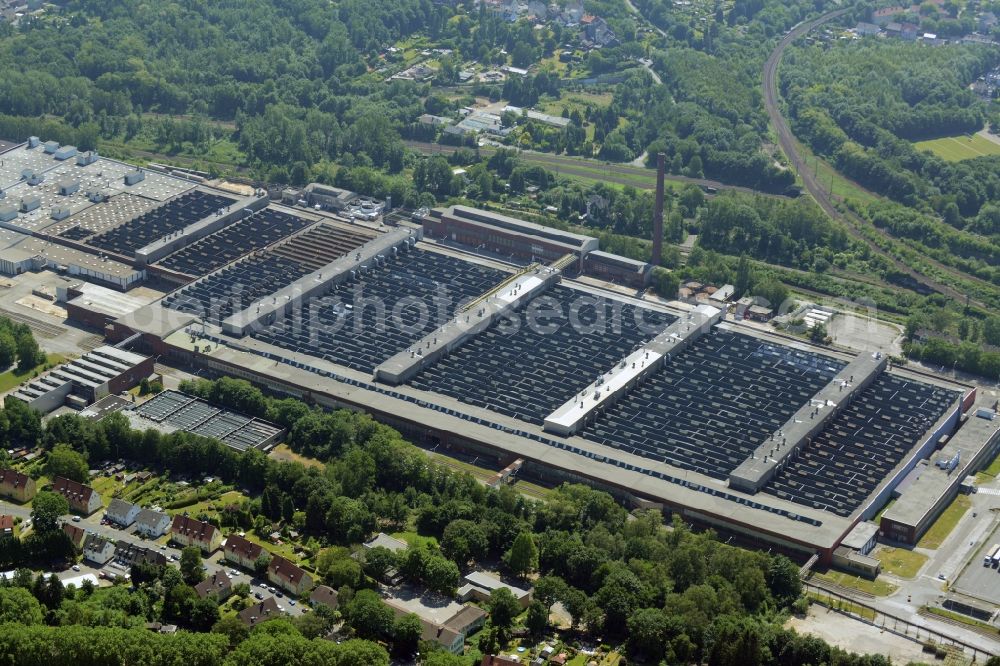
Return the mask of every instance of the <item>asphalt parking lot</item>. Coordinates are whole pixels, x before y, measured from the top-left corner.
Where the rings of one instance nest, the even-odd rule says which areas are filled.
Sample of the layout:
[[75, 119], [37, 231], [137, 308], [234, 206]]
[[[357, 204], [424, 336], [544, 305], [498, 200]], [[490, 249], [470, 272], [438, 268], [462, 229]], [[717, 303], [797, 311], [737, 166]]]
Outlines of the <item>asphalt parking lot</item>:
[[987, 553], [995, 546], [1000, 544], [1000, 528], [993, 531], [981, 544], [965, 569], [954, 583], [953, 589], [957, 591], [1000, 606], [1000, 569], [996, 566], [984, 566], [983, 560]]

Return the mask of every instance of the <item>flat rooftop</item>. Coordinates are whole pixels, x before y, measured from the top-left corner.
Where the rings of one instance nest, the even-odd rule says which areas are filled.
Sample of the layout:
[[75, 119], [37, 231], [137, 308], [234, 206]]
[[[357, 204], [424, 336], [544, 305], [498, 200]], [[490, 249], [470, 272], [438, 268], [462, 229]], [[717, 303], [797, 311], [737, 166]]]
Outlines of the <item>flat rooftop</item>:
[[[403, 421], [461, 437], [587, 479], [625, 489], [641, 497], [656, 499], [684, 509], [691, 515], [723, 525], [736, 525], [770, 534], [772, 541], [786, 542], [795, 549], [794, 541], [817, 547], [833, 547], [851, 523], [832, 514], [769, 496], [750, 497], [726, 491], [725, 484], [716, 479], [623, 451], [616, 451], [578, 436], [553, 440], [540, 427], [485, 409], [466, 405], [449, 397], [417, 390], [405, 385], [388, 389], [370, 383], [370, 376], [303, 353], [290, 352], [249, 337], [238, 341], [224, 340], [221, 330], [208, 324], [205, 331], [215, 342], [206, 356], [256, 374], [265, 385], [275, 381], [309, 390], [323, 404], [354, 405], [397, 423]], [[179, 330], [166, 338], [167, 344], [191, 348], [190, 335]]]
[[75, 266], [86, 271], [91, 271], [95, 276], [106, 275], [121, 278], [129, 278], [137, 274], [137, 270], [130, 265], [111, 259], [103, 259], [97, 255], [86, 252], [34, 237], [29, 237], [14, 247], [31, 256], [39, 255], [47, 259], [50, 264], [71, 267]]
[[[930, 461], [908, 487], [905, 492], [882, 516], [882, 520], [894, 522], [899, 524], [917, 526], [933, 508], [945, 490], [957, 481], [961, 481], [969, 473], [968, 466], [981, 450], [996, 438], [1000, 429], [1000, 417], [985, 419], [976, 416], [976, 409], [986, 407], [985, 402], [979, 402], [969, 411], [967, 419], [951, 437], [944, 447], [932, 455]], [[941, 460], [949, 460], [959, 455], [959, 462], [953, 471], [942, 469], [935, 463]]]
[[[159, 302], [129, 315], [122, 323], [165, 339], [167, 345], [198, 352], [195, 358], [217, 369], [228, 367], [278, 391], [312, 395], [321, 405], [363, 408], [390, 423], [523, 458], [528, 462], [664, 503], [701, 522], [758, 534], [802, 552], [836, 545], [879, 490], [889, 483], [936, 419], [957, 394], [903, 369], [882, 374], [891, 379], [867, 391], [853, 420], [874, 409], [878, 425], [892, 441], [892, 456], [882, 456], [880, 446], [808, 449], [806, 461], [840, 455], [828, 467], [864, 477], [863, 493], [845, 498], [837, 508], [792, 491], [797, 480], [782, 478], [788, 490], [749, 495], [727, 487], [728, 474], [847, 365], [853, 356], [817, 348], [745, 326], [719, 324], [574, 436], [556, 437], [542, 431], [542, 419], [677, 318], [661, 306], [574, 283], [556, 285], [543, 297], [565, 306], [584, 296], [608, 299], [630, 316], [652, 313], [660, 328], [643, 335], [637, 323], [614, 333], [581, 333], [563, 322], [557, 333], [535, 337], [528, 326], [511, 335], [493, 328], [477, 336], [406, 385], [390, 387], [372, 381], [372, 370], [427, 332], [380, 331], [365, 321], [362, 335], [355, 334], [342, 286], [306, 299], [289, 322], [278, 322], [258, 333], [238, 339], [225, 335], [220, 327], [191, 316], [185, 324]], [[365, 284], [365, 296], [430, 298], [438, 284], [447, 283], [453, 295], [477, 297], [506, 274], [485, 268], [481, 261], [461, 260], [428, 244], [415, 248], [356, 278]], [[795, 472], [810, 477], [818, 467], [806, 466]]]
[[133, 312], [153, 302], [156, 298], [150, 295], [140, 295], [134, 292], [124, 293], [91, 283], [83, 282], [77, 288], [83, 294], [69, 301], [70, 304], [92, 311], [98, 312], [117, 319]]
[[[58, 221], [51, 217], [53, 209], [69, 206], [73, 211], [72, 218], [91, 208], [106, 205], [91, 202], [88, 197], [89, 193], [100, 192], [112, 198], [124, 192], [154, 204], [167, 200], [194, 187], [193, 183], [174, 177], [147, 170], [145, 180], [131, 186], [124, 185], [124, 175], [136, 168], [131, 165], [101, 157], [91, 164], [79, 165], [75, 157], [59, 161], [53, 155], [45, 153], [42, 145], [32, 149], [23, 144], [5, 153], [0, 168], [0, 188], [6, 192], [8, 201], [19, 202], [22, 198], [39, 197], [41, 205], [33, 211], [19, 214], [17, 219], [9, 223], [30, 232], [44, 230], [58, 224], [61, 230], [75, 226], [66, 220]], [[68, 195], [59, 194], [59, 183], [64, 182], [79, 182], [79, 189]], [[43, 177], [42, 183], [32, 186], [21, 177], [25, 172], [35, 172]], [[100, 217], [92, 212], [89, 217]]]
[[446, 208], [435, 209], [434, 213], [453, 218], [468, 223], [503, 229], [510, 232], [544, 238], [548, 240], [564, 244], [579, 250], [597, 248], [597, 239], [591, 236], [584, 235], [545, 226], [498, 213], [460, 205], [454, 205]]

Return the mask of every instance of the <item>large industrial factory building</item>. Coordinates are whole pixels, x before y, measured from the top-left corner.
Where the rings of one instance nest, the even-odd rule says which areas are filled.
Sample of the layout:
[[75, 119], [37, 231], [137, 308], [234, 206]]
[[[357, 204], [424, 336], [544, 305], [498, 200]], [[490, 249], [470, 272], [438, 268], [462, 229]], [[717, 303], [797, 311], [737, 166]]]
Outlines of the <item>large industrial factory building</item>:
[[[819, 348], [726, 318], [724, 310], [710, 306], [672, 307], [638, 296], [658, 258], [662, 236], [662, 188], [657, 193], [653, 255], [649, 264], [602, 252], [596, 238], [526, 222], [506, 214], [460, 206], [434, 210], [417, 224], [369, 225], [271, 202], [264, 196], [239, 197], [157, 174], [155, 191], [129, 190], [128, 176], [144, 172], [108, 166], [109, 195], [55, 222], [17, 215], [1, 225], [11, 233], [44, 235], [52, 245], [115, 264], [117, 272], [167, 280], [176, 286], [164, 298], [119, 313], [96, 312], [110, 340], [165, 362], [247, 379], [268, 390], [323, 406], [364, 410], [438, 452], [478, 456], [541, 482], [583, 481], [608, 490], [635, 506], [657, 507], [749, 543], [829, 562], [858, 523], [873, 517], [892, 496], [901, 495], [881, 524], [897, 540], [913, 540], [957, 489], [960, 480], [995, 451], [999, 441], [992, 411], [979, 403], [974, 389], [895, 366], [880, 354], [851, 354]], [[3, 155], [7, 171], [58, 169], [42, 145], [25, 144]], [[31, 186], [20, 180], [7, 188], [9, 198]]]

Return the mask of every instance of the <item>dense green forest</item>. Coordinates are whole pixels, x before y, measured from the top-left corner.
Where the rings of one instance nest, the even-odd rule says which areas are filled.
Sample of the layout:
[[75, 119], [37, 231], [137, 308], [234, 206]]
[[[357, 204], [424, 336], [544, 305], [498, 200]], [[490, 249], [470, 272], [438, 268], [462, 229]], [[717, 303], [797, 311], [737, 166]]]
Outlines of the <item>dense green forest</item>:
[[[496, 13], [422, 0], [339, 1], [334, 12], [320, 0], [225, 2], [104, 2], [80, 0], [66, 3], [57, 14], [0, 27], [0, 131], [15, 138], [30, 131], [91, 148], [104, 141], [123, 145], [142, 137], [171, 152], [186, 145], [206, 151], [221, 139], [234, 142], [258, 174], [273, 181], [298, 182], [328, 172], [328, 163], [374, 167], [398, 174], [407, 165], [400, 136], [425, 138], [426, 128], [415, 124], [417, 115], [459, 108], [461, 96], [431, 96], [432, 86], [454, 85], [462, 59], [520, 66], [532, 64], [575, 36], [556, 21], [540, 32], [529, 21], [508, 22]], [[803, 16], [813, 5], [790, 6], [773, 0], [761, 11], [738, 5], [728, 15], [717, 14], [703, 33], [683, 23], [672, 27], [667, 41], [650, 43], [622, 2], [612, 0], [588, 6], [608, 21], [621, 42], [590, 54], [581, 67], [593, 74], [623, 72], [610, 105], [578, 118], [563, 131], [535, 125], [528, 134], [537, 148], [577, 154], [597, 153], [602, 159], [628, 162], [650, 148], [669, 152], [672, 171], [719, 178], [779, 192], [794, 183], [792, 174], [778, 165], [763, 144], [767, 126], [756, 83], [766, 41]], [[433, 82], [383, 81], [384, 50], [402, 38], [420, 34], [452, 54], [443, 57]], [[529, 106], [559, 96], [559, 75], [542, 70], [530, 77], [509, 79], [504, 85], [466, 87], [465, 93]], [[656, 85], [634, 60], [649, 54], [668, 85]], [[582, 123], [594, 124], [593, 138], [587, 139]]]
[[[225, 508], [217, 520], [226, 531], [287, 519], [308, 535], [309, 569], [339, 590], [345, 629], [362, 640], [335, 645], [320, 640], [338, 616], [318, 611], [298, 619], [269, 621], [248, 632], [240, 623], [220, 619], [213, 599], [197, 600], [190, 587], [192, 567], [133, 567], [134, 591], [125, 587], [64, 589], [60, 583], [22, 570], [0, 587], [0, 623], [17, 622], [0, 630], [0, 652], [21, 655], [15, 664], [33, 664], [34, 644], [45, 643], [48, 658], [58, 661], [70, 653], [90, 664], [116, 653], [127, 662], [207, 664], [386, 664], [386, 651], [371, 640], [403, 655], [413, 648], [413, 633], [405, 616], [397, 621], [378, 600], [373, 579], [392, 566], [411, 580], [441, 591], [454, 591], [461, 571], [474, 562], [490, 562], [514, 576], [531, 576], [536, 598], [523, 615], [497, 592], [488, 605], [491, 617], [476, 639], [484, 653], [501, 648], [519, 625], [535, 636], [549, 633], [547, 607], [559, 600], [572, 617], [576, 636], [598, 635], [623, 645], [639, 663], [780, 664], [887, 664], [883, 657], [858, 657], [780, 628], [790, 608], [803, 608], [797, 566], [784, 557], [744, 550], [721, 543], [712, 532], [694, 533], [679, 519], [666, 526], [659, 511], [628, 513], [608, 495], [583, 486], [563, 485], [543, 503], [528, 500], [508, 486], [490, 490], [470, 477], [436, 465], [393, 430], [355, 412], [321, 412], [295, 400], [268, 398], [240, 379], [185, 383], [185, 389], [245, 413], [267, 417], [290, 429], [288, 444], [297, 452], [324, 460], [322, 467], [275, 461], [255, 450], [238, 453], [216, 441], [187, 434], [132, 431], [118, 414], [96, 422], [65, 414], [41, 424], [37, 413], [9, 400], [0, 415], [5, 444], [41, 444], [49, 450], [66, 441], [84, 460], [99, 461], [113, 452], [160, 472], [175, 470], [212, 475], [245, 491], [251, 499]], [[55, 519], [65, 507], [54, 505], [62, 497], [40, 490], [35, 531], [24, 543], [13, 537], [0, 553], [0, 569], [49, 558], [66, 538]], [[422, 536], [435, 537], [440, 545], [413, 546], [401, 559], [381, 548], [359, 561], [349, 551], [374, 531], [412, 524]], [[141, 626], [153, 619], [176, 623], [190, 632], [171, 637], [153, 636]], [[468, 659], [439, 653], [425, 660], [438, 666], [468, 665]]]
[[[995, 48], [976, 44], [936, 47], [896, 40], [863, 39], [801, 45], [791, 48], [782, 64], [780, 84], [796, 135], [846, 176], [879, 196], [878, 200], [848, 200], [848, 205], [875, 228], [900, 241], [914, 253], [904, 255], [908, 261], [927, 257], [982, 281], [963, 290], [986, 303], [995, 303], [995, 285], [1000, 284], [1000, 185], [1000, 158], [987, 156], [951, 162], [914, 146], [914, 141], [932, 137], [975, 133], [995, 121], [995, 106], [978, 98], [967, 85], [1000, 63], [1000, 55]], [[911, 304], [906, 352], [909, 357], [949, 368], [953, 367], [989, 377], [1000, 375], [1000, 361], [991, 341], [979, 333], [990, 324], [987, 314], [941, 297]]]
[[763, 0], [748, 2], [737, 1], [727, 13], [718, 3], [715, 10], [695, 20], [686, 5], [665, 0], [641, 0], [635, 3], [644, 16], [668, 35], [666, 48], [654, 50], [652, 57], [665, 85], [635, 91], [631, 95], [645, 94], [642, 129], [648, 143], [652, 141], [651, 153], [662, 150], [668, 154], [672, 171], [689, 175], [704, 175], [769, 191], [782, 191], [794, 183], [794, 174], [775, 164], [780, 156], [767, 146], [767, 118], [763, 107], [760, 78], [764, 60], [780, 35], [810, 14], [823, 9], [823, 2]]
[[[953, 45], [942, 49], [901, 41], [861, 40], [827, 45], [797, 48], [790, 52], [781, 72], [782, 93], [788, 102], [796, 133], [819, 153], [831, 157], [838, 169], [864, 186], [904, 204], [940, 214], [951, 224], [961, 227], [977, 216], [984, 204], [996, 198], [998, 189], [996, 158], [986, 157], [954, 163], [915, 149], [910, 140], [978, 132], [987, 120], [987, 106], [968, 89], [968, 84], [1000, 62], [1000, 52], [984, 45]], [[957, 216], [947, 209], [957, 206]]]

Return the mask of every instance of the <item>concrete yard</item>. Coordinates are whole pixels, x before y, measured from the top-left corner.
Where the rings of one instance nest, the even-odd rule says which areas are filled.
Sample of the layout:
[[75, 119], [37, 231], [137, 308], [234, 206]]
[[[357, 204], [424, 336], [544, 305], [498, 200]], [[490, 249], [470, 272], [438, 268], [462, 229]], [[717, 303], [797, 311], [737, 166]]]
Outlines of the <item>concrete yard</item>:
[[981, 543], [953, 586], [954, 590], [1000, 606], [1000, 569], [994, 566], [983, 566], [983, 559], [988, 551], [1000, 542], [1000, 528], [995, 528]]
[[919, 642], [897, 635], [835, 611], [813, 604], [805, 618], [793, 617], [784, 626], [801, 634], [807, 634], [820, 637], [832, 645], [857, 653], [880, 654], [890, 658], [893, 663], [904, 664], [911, 662], [925, 662], [929, 656], [922, 652], [922, 646]]
[[903, 331], [899, 326], [870, 317], [848, 313], [839, 313], [831, 319], [828, 329], [828, 333], [832, 338], [835, 344], [859, 351], [880, 351], [886, 354], [898, 356], [902, 355], [901, 343], [903, 338]]

